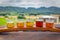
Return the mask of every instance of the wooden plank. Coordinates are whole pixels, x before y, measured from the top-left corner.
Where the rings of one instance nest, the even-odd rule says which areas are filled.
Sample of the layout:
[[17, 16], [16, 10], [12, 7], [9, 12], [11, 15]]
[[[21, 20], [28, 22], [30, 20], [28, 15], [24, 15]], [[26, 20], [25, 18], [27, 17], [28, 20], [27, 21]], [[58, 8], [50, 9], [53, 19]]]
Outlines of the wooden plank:
[[56, 28], [49, 28], [49, 31], [54, 32], [60, 32], [60, 29]]
[[40, 31], [38, 30], [43, 31], [47, 31], [56, 32], [60, 32], [60, 29], [56, 29], [55, 27], [55, 29], [51, 28], [15, 28], [13, 29], [1, 29], [0, 32], [9, 32], [18, 31], [22, 31], [29, 30], [27, 31], [31, 30], [35, 30]]
[[1, 29], [0, 32], [11, 32], [16, 31], [20, 31], [29, 30], [27, 31], [32, 30], [40, 30], [44, 31], [42, 30], [47, 31], [47, 29], [45, 28], [15, 28], [13, 29]]

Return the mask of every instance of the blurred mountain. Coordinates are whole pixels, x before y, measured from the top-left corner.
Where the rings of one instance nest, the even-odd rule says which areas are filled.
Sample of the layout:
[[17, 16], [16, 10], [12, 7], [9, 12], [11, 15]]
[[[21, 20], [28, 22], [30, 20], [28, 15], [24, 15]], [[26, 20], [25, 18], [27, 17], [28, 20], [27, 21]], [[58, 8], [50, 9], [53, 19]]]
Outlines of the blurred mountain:
[[0, 12], [10, 12], [23, 13], [31, 13], [35, 14], [33, 13], [38, 14], [60, 14], [60, 8], [52, 6], [53, 7], [47, 7], [49, 8], [44, 7], [36, 8], [31, 7], [27, 8], [27, 9], [22, 7], [18, 7], [6, 6], [5, 7], [1, 6], [0, 7]]

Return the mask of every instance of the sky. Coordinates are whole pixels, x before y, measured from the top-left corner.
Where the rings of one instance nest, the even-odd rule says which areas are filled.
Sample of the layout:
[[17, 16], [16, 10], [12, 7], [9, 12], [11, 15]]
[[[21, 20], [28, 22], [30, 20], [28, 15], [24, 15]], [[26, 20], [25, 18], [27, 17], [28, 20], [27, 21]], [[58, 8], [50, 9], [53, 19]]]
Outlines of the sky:
[[42, 7], [48, 7], [53, 6], [60, 7], [60, 0], [0, 0], [0, 6], [10, 6], [23, 7], [28, 8], [29, 7], [33, 7], [37, 8]]

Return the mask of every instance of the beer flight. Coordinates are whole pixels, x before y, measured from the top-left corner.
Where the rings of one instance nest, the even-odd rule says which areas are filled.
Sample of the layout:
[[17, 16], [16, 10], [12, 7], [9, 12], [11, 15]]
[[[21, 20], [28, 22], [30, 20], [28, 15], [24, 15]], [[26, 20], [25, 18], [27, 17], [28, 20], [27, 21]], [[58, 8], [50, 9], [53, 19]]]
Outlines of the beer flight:
[[[0, 25], [0, 30], [1, 28], [4, 29], [4, 28], [11, 28], [12, 29], [12, 28], [54, 28], [54, 20], [49, 20], [48, 18], [47, 20], [44, 21], [44, 19], [41, 18], [31, 19], [30, 18], [27, 18], [27, 19], [17, 19], [15, 18], [15, 19], [12, 18], [12, 19], [10, 18], [9, 19], [6, 19], [6, 18], [2, 18], [2, 20], [0, 20], [1, 21], [0, 24], [2, 24], [3, 22], [4, 24], [2, 26]], [[1, 19], [1, 18], [0, 18]], [[15, 21], [15, 22], [14, 21]], [[2, 22], [2, 23], [1, 23]], [[5, 23], [4, 23], [5, 22]]]
[[8, 27], [6, 28], [16, 28], [14, 27], [19, 28], [35, 28], [33, 27], [38, 28], [44, 28], [45, 25], [45, 28], [53, 28], [54, 26], [54, 22], [51, 20], [46, 20], [46, 22], [45, 22], [41, 19], [39, 19], [35, 21], [29, 20], [23, 21], [25, 20], [21, 20], [19, 21], [18, 19], [16, 23], [12, 22], [7, 22], [6, 26]]

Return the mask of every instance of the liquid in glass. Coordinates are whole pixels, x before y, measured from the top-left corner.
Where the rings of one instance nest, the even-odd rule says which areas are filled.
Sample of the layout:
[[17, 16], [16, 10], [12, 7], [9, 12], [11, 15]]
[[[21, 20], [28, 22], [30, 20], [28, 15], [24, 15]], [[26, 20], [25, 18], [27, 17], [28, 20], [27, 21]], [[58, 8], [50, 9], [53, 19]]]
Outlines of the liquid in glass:
[[26, 27], [29, 28], [33, 27], [34, 23], [32, 22], [26, 22]]
[[18, 23], [17, 24], [18, 29], [19, 28], [23, 28], [24, 27], [24, 23], [22, 22]]
[[14, 28], [14, 23], [7, 23], [7, 28]]
[[36, 21], [36, 27], [43, 27], [43, 21]]
[[54, 26], [54, 20], [46, 20], [46, 28], [53, 28]]
[[14, 20], [12, 19], [7, 19], [7, 28], [14, 28]]
[[46, 26], [46, 28], [53, 28], [54, 24], [55, 23], [48, 23], [47, 21]]

